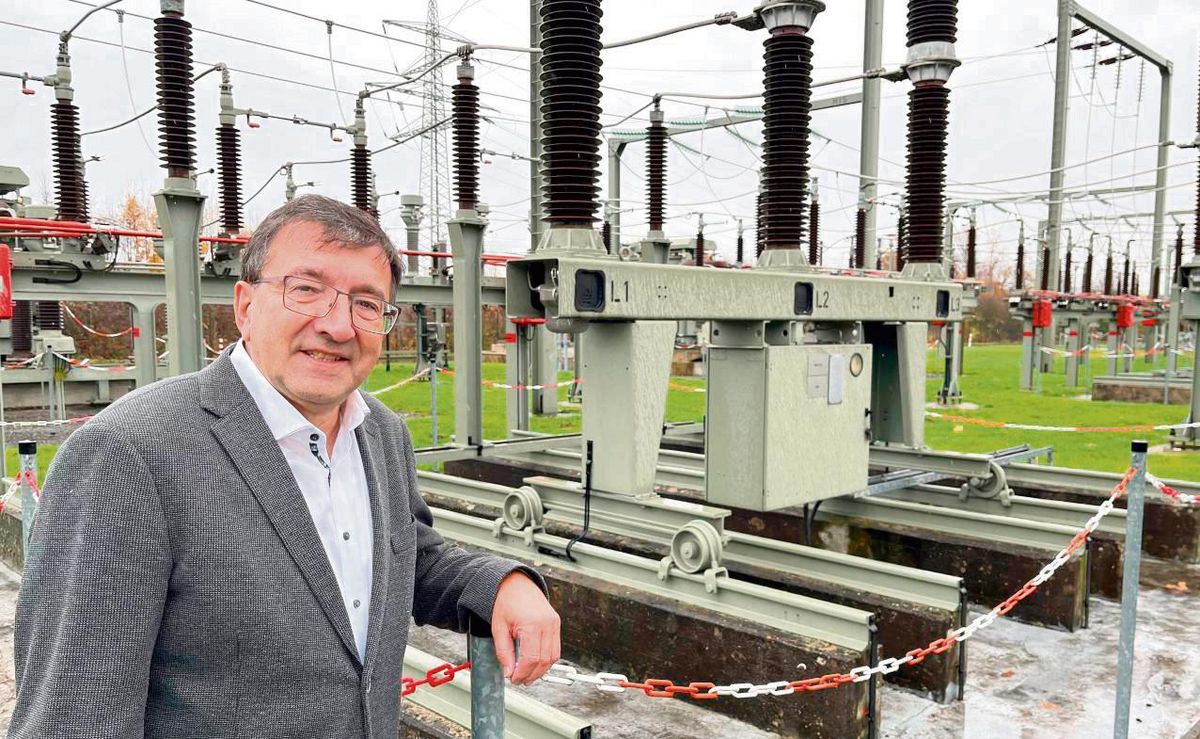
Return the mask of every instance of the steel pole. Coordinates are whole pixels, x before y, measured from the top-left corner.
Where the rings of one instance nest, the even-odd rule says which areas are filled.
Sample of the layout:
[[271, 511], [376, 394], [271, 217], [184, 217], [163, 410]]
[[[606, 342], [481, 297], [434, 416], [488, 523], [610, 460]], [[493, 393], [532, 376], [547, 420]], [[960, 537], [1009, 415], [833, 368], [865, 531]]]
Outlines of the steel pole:
[[473, 624], [468, 641], [468, 657], [471, 663], [470, 676], [471, 704], [471, 739], [505, 739], [505, 698], [504, 673], [495, 652], [495, 646], [491, 636], [476, 635], [486, 630], [488, 624]]
[[1152, 261], [1150, 279], [1156, 281], [1149, 293], [1153, 296], [1162, 294], [1162, 279], [1167, 270], [1161, 269], [1162, 263], [1162, 248], [1166, 198], [1168, 151], [1169, 153], [1171, 92], [1172, 69], [1169, 63], [1166, 67], [1160, 67], [1160, 97], [1158, 143], [1156, 171], [1152, 246]]
[[483, 444], [482, 417], [482, 303], [481, 289], [482, 267], [482, 241], [485, 223], [474, 210], [458, 210], [457, 216], [448, 223], [454, 266], [453, 298], [454, 302], [455, 440], [459, 445], [477, 446]]
[[[1044, 233], [1049, 256], [1042, 268], [1047, 272], [1049, 289], [1056, 290], [1059, 283], [1060, 241], [1062, 222], [1064, 179], [1069, 99], [1070, 70], [1070, 40], [1073, 4], [1071, 0], [1057, 0], [1056, 62], [1050, 182], [1047, 220]], [[1044, 332], [1041, 346], [1051, 349], [1054, 345], [1055, 330], [1052, 326]], [[1044, 371], [1053, 371], [1053, 355], [1045, 354], [1037, 361]]]
[[[860, 144], [860, 205], [865, 210], [864, 249], [864, 268], [874, 264], [877, 252], [876, 232], [877, 224], [877, 206], [874, 200], [878, 191], [877, 185], [879, 154], [880, 104], [882, 80], [876, 78], [865, 78], [862, 85]], [[883, 12], [884, 0], [865, 0], [863, 71], [880, 68], [882, 64]]]
[[1127, 489], [1127, 510], [1125, 552], [1118, 652], [1117, 690], [1115, 712], [1114, 739], [1127, 739], [1129, 732], [1130, 709], [1132, 686], [1136, 624], [1138, 602], [1144, 504], [1144, 491], [1148, 445], [1146, 441], [1136, 440], [1131, 443], [1132, 457], [1131, 465], [1136, 472]]
[[19, 473], [18, 482], [21, 496], [22, 524], [22, 553], [29, 553], [29, 542], [37, 511], [40, 496], [36, 493], [37, 477], [37, 442], [27, 440], [18, 442], [18, 451]]

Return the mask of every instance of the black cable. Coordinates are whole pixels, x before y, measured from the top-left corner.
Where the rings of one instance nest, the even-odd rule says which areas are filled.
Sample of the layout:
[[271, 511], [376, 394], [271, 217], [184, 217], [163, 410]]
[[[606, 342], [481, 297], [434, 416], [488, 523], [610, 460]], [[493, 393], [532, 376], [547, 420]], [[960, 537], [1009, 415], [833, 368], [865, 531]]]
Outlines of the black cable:
[[587, 440], [586, 445], [584, 476], [584, 504], [583, 527], [579, 534], [567, 543], [565, 550], [565, 557], [572, 562], [576, 561], [571, 554], [572, 547], [586, 536], [590, 527], [590, 512], [592, 481], [593, 453], [593, 440]]

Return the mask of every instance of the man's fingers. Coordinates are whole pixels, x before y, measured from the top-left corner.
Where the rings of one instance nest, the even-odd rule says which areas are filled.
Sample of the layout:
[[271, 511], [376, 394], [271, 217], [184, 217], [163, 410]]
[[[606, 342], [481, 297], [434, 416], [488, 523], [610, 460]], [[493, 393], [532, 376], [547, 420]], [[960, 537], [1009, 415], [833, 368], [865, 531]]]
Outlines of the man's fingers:
[[553, 624], [547, 624], [535, 629], [522, 629], [520, 636], [520, 652], [519, 659], [511, 679], [515, 684], [531, 684], [542, 676], [560, 659], [561, 645], [557, 621]]
[[505, 677], [513, 679], [514, 675], [514, 641], [507, 624], [501, 621], [492, 623], [492, 636], [497, 658], [502, 668]]

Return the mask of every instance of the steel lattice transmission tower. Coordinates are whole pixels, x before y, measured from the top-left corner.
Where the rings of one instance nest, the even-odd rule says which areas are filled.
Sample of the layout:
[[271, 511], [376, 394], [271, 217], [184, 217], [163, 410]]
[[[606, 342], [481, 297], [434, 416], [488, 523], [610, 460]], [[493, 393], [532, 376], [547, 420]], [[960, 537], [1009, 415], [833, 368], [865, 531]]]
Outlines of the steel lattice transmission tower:
[[[440, 121], [444, 121], [448, 115], [447, 92], [442, 73], [438, 70], [430, 72], [422, 80], [423, 102], [421, 127], [430, 129], [421, 138], [420, 192], [424, 195], [427, 209], [425, 225], [428, 241], [424, 246], [428, 248], [446, 240], [445, 222], [450, 216], [449, 130], [444, 126], [435, 126]], [[439, 63], [444, 55], [440, 43], [442, 37], [439, 18], [438, 0], [428, 0], [425, 33], [425, 50], [422, 71]]]

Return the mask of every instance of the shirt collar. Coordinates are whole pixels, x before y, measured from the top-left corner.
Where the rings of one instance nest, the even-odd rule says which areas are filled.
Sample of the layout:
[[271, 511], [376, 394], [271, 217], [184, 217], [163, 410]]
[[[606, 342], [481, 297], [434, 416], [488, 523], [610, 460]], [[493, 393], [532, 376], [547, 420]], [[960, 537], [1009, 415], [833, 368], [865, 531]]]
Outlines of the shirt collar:
[[[296, 409], [294, 405], [279, 392], [261, 372], [244, 347], [243, 341], [239, 338], [230, 354], [230, 358], [239, 377], [254, 400], [275, 440], [279, 441], [300, 431], [319, 430]], [[349, 396], [342, 407], [341, 432], [352, 432], [363, 423], [370, 409], [358, 391]]]

